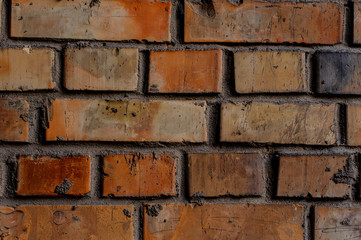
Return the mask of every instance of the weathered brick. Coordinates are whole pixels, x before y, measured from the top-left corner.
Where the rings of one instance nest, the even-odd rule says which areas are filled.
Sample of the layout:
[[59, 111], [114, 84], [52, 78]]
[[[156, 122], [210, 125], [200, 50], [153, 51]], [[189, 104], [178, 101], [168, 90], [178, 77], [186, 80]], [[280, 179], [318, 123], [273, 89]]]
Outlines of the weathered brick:
[[27, 119], [29, 112], [29, 103], [22, 99], [0, 99], [0, 141], [19, 142], [28, 142], [28, 131], [29, 125]]
[[151, 196], [175, 196], [176, 192], [176, 182], [175, 178], [176, 170], [176, 160], [168, 154], [138, 154], [129, 154], [106, 156], [104, 158], [104, 167], [103, 167], [105, 176], [103, 182], [103, 196], [113, 195], [114, 196], [140, 197]]
[[317, 63], [316, 67], [317, 77], [317, 82], [318, 92], [322, 93], [341, 94], [361, 94], [361, 74], [358, 70], [361, 66], [361, 54], [347, 53], [317, 53]]
[[344, 208], [322, 207], [315, 207], [315, 221], [314, 240], [328, 240], [351, 239], [360, 239], [360, 230], [359, 226], [361, 225], [361, 209], [357, 208]]
[[346, 132], [347, 140], [347, 144], [351, 146], [357, 146], [361, 145], [361, 106], [353, 105], [349, 105], [351, 106], [347, 106], [347, 117], [346, 115], [347, 122], [346, 127], [347, 125], [347, 134]]
[[305, 67], [305, 53], [300, 52], [278, 51], [258, 51], [254, 52], [238, 52], [234, 54], [235, 85], [237, 93], [278, 92], [303, 92], [307, 90]]
[[204, 51], [189, 50], [185, 51], [150, 51], [149, 92], [172, 93], [192, 93], [215, 92], [221, 92], [222, 55], [222, 50], [206, 50]]
[[289, 103], [281, 104], [261, 102], [253, 102], [251, 103], [228, 103], [222, 104], [221, 111], [221, 141], [226, 142], [248, 142], [271, 143], [294, 144], [321, 145], [329, 145], [335, 143], [334, 120], [335, 105], [307, 104], [297, 104]]
[[170, 21], [171, 3], [152, 0], [137, 1], [119, 0], [104, 1], [84, 0], [63, 1], [45, 0], [40, 1], [26, 0], [12, 1], [11, 10], [11, 36], [16, 37], [39, 38], [59, 38], [82, 39], [112, 40], [114, 41], [129, 40], [170, 41]]
[[299, 205], [255, 205], [243, 204], [239, 205], [225, 204], [208, 204], [201, 206], [178, 204], [166, 204], [164, 205], [154, 205], [145, 207], [144, 212], [144, 240], [160, 240], [177, 239], [198, 240], [225, 239], [229, 240], [244, 239], [262, 239], [266, 240], [277, 239], [281, 240], [286, 239], [300, 240], [303, 239], [303, 207]]
[[349, 187], [348, 177], [346, 172], [348, 156], [281, 156], [280, 160], [278, 181], [277, 192], [277, 196], [296, 197], [303, 196], [301, 197], [311, 196], [316, 198], [325, 197], [337, 197], [341, 198], [347, 196], [350, 190]]
[[361, 3], [359, 2], [354, 2], [354, 14], [353, 35], [353, 39], [354, 43], [359, 44], [361, 43]]
[[55, 206], [44, 205], [40, 206], [20, 206], [15, 208], [7, 207], [0, 207], [1, 225], [0, 232], [0, 236], [5, 237], [4, 239], [57, 239], [61, 240], [76, 239], [91, 239], [108, 240], [112, 239], [129, 240], [133, 240], [133, 214], [134, 210], [133, 206]]
[[246, 195], [261, 195], [264, 187], [262, 173], [262, 164], [259, 154], [218, 153], [210, 153], [206, 154], [200, 153], [194, 153], [188, 155], [189, 194], [199, 196], [214, 197], [224, 195], [231, 195], [235, 196]]
[[18, 159], [17, 186], [17, 194], [24, 196], [51, 196], [68, 195], [81, 196], [89, 192], [90, 192], [90, 175], [91, 161], [89, 156], [79, 156], [59, 157], [41, 156], [37, 157], [31, 156], [19, 156]]
[[204, 101], [157, 101], [141, 102], [140, 100], [118, 101], [94, 100], [66, 99], [56, 99], [48, 109], [48, 113], [49, 127], [46, 132], [46, 140], [51, 141], [61, 140], [74, 141], [150, 141], [173, 142], [205, 142], [207, 138], [206, 129], [206, 120], [205, 113], [206, 107]]
[[49, 49], [36, 49], [25, 48], [21, 49], [0, 49], [0, 90], [5, 91], [12, 91], [35, 90], [50, 89], [54, 88], [55, 84], [52, 80], [52, 70], [54, 63], [54, 52]]
[[335, 44], [341, 41], [342, 30], [343, 8], [340, 4], [327, 2], [319, 3], [296, 3], [286, 2], [272, 3], [266, 2], [246, 1], [238, 6], [234, 6], [226, 0], [210, 1], [198, 1], [198, 3], [189, 0], [185, 2], [185, 42], [258, 42], [283, 43], [281, 42], [316, 44]]
[[138, 49], [106, 49], [82, 48], [80, 49], [67, 49], [65, 53], [65, 87], [70, 90], [85, 90], [130, 91], [137, 91], [138, 75]]

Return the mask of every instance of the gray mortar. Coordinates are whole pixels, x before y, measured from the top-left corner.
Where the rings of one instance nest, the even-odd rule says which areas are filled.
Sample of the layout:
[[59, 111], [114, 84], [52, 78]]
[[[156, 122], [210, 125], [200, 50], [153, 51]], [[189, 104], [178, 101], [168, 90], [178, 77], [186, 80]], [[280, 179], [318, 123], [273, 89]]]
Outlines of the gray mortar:
[[[124, 41], [120, 42], [108, 41], [53, 39], [17, 39], [9, 37], [10, 1], [4, 1], [2, 12], [2, 24], [0, 33], [0, 48], [49, 48], [55, 50], [55, 65], [53, 71], [53, 78], [56, 83], [56, 89], [48, 91], [9, 92], [0, 92], [0, 98], [23, 98], [30, 102], [29, 126], [30, 143], [0, 143], [0, 161], [7, 166], [0, 169], [4, 180], [0, 188], [5, 190], [0, 199], [2, 205], [14, 206], [23, 205], [133, 205], [135, 209], [134, 214], [134, 230], [135, 239], [142, 240], [143, 204], [186, 203], [199, 201], [203, 204], [211, 203], [290, 204], [302, 204], [305, 208], [305, 240], [312, 240], [312, 225], [311, 220], [314, 206], [359, 207], [358, 189], [359, 175], [359, 154], [361, 147], [345, 146], [345, 105], [352, 104], [361, 105], [361, 97], [353, 95], [322, 95], [311, 92], [314, 80], [312, 64], [312, 57], [315, 52], [336, 52], [361, 53], [361, 49], [352, 44], [352, 4], [344, 0], [332, 0], [346, 5], [344, 24], [343, 43], [332, 46], [310, 45], [300, 44], [296, 45], [290, 44], [279, 45], [273, 44], [231, 43], [217, 44], [219, 43], [201, 44], [183, 43], [183, 29], [184, 3], [179, 0], [172, 0], [171, 19], [171, 43], [154, 43], [143, 41]], [[84, 142], [45, 142], [44, 137], [46, 122], [45, 112], [48, 100], [57, 98], [108, 99], [114, 100], [139, 99], [146, 101], [155, 99], [162, 100], [176, 99], [181, 100], [207, 100], [207, 125], [208, 141], [202, 144], [176, 143]], [[218, 139], [219, 135], [219, 104], [229, 101], [240, 102], [247, 101], [309, 103], [337, 104], [336, 125], [337, 144], [325, 147], [284, 144], [220, 143]], [[189, 197], [187, 191], [187, 153], [199, 153], [231, 152], [240, 153], [256, 152], [263, 156], [263, 175], [265, 183], [264, 195], [258, 197], [236, 197], [228, 196], [216, 198], [205, 198], [201, 196]], [[107, 198], [101, 196], [102, 182], [102, 157], [109, 154], [132, 153], [134, 152], [149, 153], [158, 153], [167, 152], [178, 159], [177, 172], [177, 196], [165, 198]], [[224, 56], [222, 94], [147, 94], [147, 86], [149, 51], [182, 50], [187, 49], [199, 50], [222, 49]], [[140, 52], [139, 63], [139, 82], [137, 91], [125, 93], [104, 91], [100, 92], [69, 91], [63, 87], [63, 53], [66, 48], [80, 48], [78, 47], [109, 48], [138, 48]], [[353, 170], [350, 185], [352, 190], [349, 198], [345, 199], [280, 198], [275, 197], [278, 155], [303, 155], [301, 154], [318, 155], [351, 155], [350, 166]], [[307, 80], [310, 91], [305, 93], [287, 94], [236, 94], [234, 88], [233, 53], [240, 51], [256, 51], [259, 50], [284, 50], [305, 52], [307, 56]], [[88, 196], [80, 198], [63, 196], [58, 198], [42, 197], [16, 197], [16, 156], [30, 154], [63, 156], [70, 155], [91, 155], [91, 191]], [[331, 2], [326, 0], [314, 2]]]

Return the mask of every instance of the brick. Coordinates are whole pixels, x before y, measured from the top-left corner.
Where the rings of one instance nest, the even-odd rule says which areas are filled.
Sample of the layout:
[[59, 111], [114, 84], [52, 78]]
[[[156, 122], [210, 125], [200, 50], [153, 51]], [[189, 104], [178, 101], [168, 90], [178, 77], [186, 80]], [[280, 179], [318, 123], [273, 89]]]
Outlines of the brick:
[[178, 239], [197, 240], [226, 239], [230, 240], [243, 239], [262, 239], [266, 240], [277, 239], [281, 240], [286, 239], [303, 240], [303, 207], [299, 205], [256, 205], [242, 204], [238, 205], [226, 204], [206, 204], [201, 206], [178, 204], [172, 204], [145, 206], [144, 213], [144, 240], [159, 240]]
[[319, 44], [335, 44], [341, 41], [342, 30], [343, 8], [340, 4], [327, 2], [321, 3], [300, 3], [282, 2], [276, 3], [249, 1], [245, 1], [240, 6], [235, 6], [225, 0], [213, 1], [203, 1], [200, 3], [195, 3], [188, 0], [185, 4], [185, 42], [244, 42], [267, 43], [281, 43], [285, 42], [294, 43]]
[[254, 52], [238, 52], [234, 54], [234, 61], [235, 81], [236, 91], [239, 93], [282, 92], [305, 92], [307, 87], [305, 68], [306, 65], [305, 60], [305, 53], [300, 52], [278, 51], [258, 51]]
[[346, 197], [350, 192], [348, 179], [342, 179], [346, 174], [346, 172], [348, 156], [281, 156], [280, 160], [278, 181], [277, 196], [290, 197], [302, 197], [311, 196], [315, 198], [328, 197], [332, 198], [333, 197], [339, 198]]
[[134, 240], [133, 231], [133, 214], [134, 210], [133, 206], [55, 206], [42, 205], [40, 206], [20, 206], [15, 208], [7, 207], [0, 207], [1, 224], [0, 235], [8, 239], [57, 239], [61, 240], [76, 239], [94, 239], [105, 240], [109, 239]]
[[316, 55], [317, 57], [316, 73], [317, 77], [317, 91], [321, 93], [330, 94], [361, 94], [361, 74], [358, 70], [361, 66], [361, 54], [347, 53], [334, 53], [328, 52], [326, 53], [319, 53]]
[[53, 89], [56, 83], [52, 81], [52, 71], [54, 63], [54, 52], [49, 49], [34, 49], [25, 48], [21, 49], [0, 49], [0, 91], [12, 91], [35, 90]]
[[347, 125], [346, 123], [347, 129], [347, 134], [346, 132], [347, 140], [347, 145], [353, 146], [357, 146], [361, 145], [361, 106], [353, 105], [349, 105], [351, 106], [347, 106]]
[[213, 197], [225, 195], [241, 196], [242, 195], [261, 195], [263, 192], [263, 187], [262, 164], [259, 154], [253, 154], [221, 153], [210, 153], [206, 154], [202, 153], [194, 153], [188, 155], [189, 194], [197, 196]]
[[222, 52], [219, 48], [218, 50], [210, 50], [198, 51], [194, 50], [180, 51], [150, 51], [149, 92], [172, 93], [204, 93], [221, 92], [222, 57]]
[[67, 49], [65, 53], [65, 87], [70, 90], [85, 90], [130, 91], [136, 91], [138, 82], [138, 49], [107, 49], [101, 48], [97, 49], [89, 48], [83, 48], [81, 49]]
[[45, 0], [41, 1], [25, 0], [12, 1], [11, 10], [11, 37], [41, 38], [57, 38], [80, 39], [113, 40], [111, 41], [134, 40], [163, 41], [170, 41], [170, 21], [171, 3], [151, 0], [139, 1], [120, 0], [116, 1], [111, 0], [103, 1], [84, 0], [64, 1]]
[[159, 196], [176, 196], [176, 160], [168, 154], [138, 154], [129, 154], [106, 156], [104, 158], [104, 164], [103, 168], [105, 176], [103, 180], [103, 196], [113, 195], [114, 196], [140, 197]]
[[281, 104], [261, 102], [254, 102], [250, 103], [228, 103], [222, 104], [221, 111], [221, 141], [226, 142], [248, 142], [269, 143], [292, 144], [321, 145], [331, 145], [335, 143], [335, 128], [334, 119], [335, 105], [307, 104], [297, 104], [289, 103]]
[[29, 125], [27, 119], [29, 112], [29, 103], [22, 99], [0, 99], [0, 141], [17, 142], [28, 142], [28, 131]]
[[354, 13], [353, 32], [353, 39], [354, 43], [359, 44], [361, 43], [361, 3], [359, 2], [354, 2]]
[[360, 239], [360, 232], [359, 227], [361, 224], [361, 219], [360, 217], [361, 213], [361, 209], [357, 208], [345, 208], [323, 207], [315, 207], [315, 221], [314, 240], [325, 240], [348, 239]]
[[89, 192], [90, 192], [90, 178], [91, 160], [89, 156], [79, 156], [59, 157], [41, 156], [37, 157], [28, 155], [30, 156], [19, 156], [18, 159], [17, 186], [17, 194], [23, 196], [53, 196], [66, 195], [81, 196]]
[[118, 101], [94, 100], [66, 99], [56, 99], [48, 109], [48, 113], [49, 127], [46, 131], [46, 141], [53, 141], [59, 140], [74, 141], [150, 141], [173, 142], [203, 142], [207, 141], [205, 112], [206, 108], [204, 101], [157, 101], [141, 102], [140, 100]]

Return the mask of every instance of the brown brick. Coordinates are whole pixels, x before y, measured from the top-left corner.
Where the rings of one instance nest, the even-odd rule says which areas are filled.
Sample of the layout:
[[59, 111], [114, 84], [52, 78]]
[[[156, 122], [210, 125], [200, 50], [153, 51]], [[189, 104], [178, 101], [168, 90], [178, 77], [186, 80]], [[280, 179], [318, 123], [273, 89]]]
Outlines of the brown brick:
[[54, 52], [49, 49], [36, 49], [25, 48], [21, 49], [0, 49], [0, 90], [5, 91], [39, 90], [46, 89], [50, 89], [54, 88], [55, 84], [52, 80], [52, 70], [54, 62]]
[[360, 219], [361, 212], [361, 208], [344, 208], [322, 207], [315, 207], [315, 221], [314, 240], [322, 240], [355, 239], [360, 239], [360, 233], [361, 217]]
[[120, 0], [114, 1], [98, 1], [82, 0], [64, 1], [44, 0], [40, 1], [26, 0], [12, 1], [11, 12], [11, 36], [16, 37], [39, 38], [59, 38], [82, 39], [112, 40], [114, 41], [129, 40], [170, 41], [170, 21], [171, 3], [151, 0], [137, 1]]
[[29, 125], [26, 119], [29, 113], [29, 103], [22, 99], [0, 99], [0, 141], [19, 142], [28, 142], [28, 131]]
[[226, 0], [210, 1], [202, 1], [202, 3], [195, 3], [188, 0], [185, 4], [185, 42], [232, 42], [283, 43], [281, 42], [316, 44], [335, 44], [341, 41], [342, 30], [343, 8], [340, 4], [327, 2], [319, 3], [296, 3], [286, 2], [272, 3], [266, 2], [246, 1], [238, 6], [234, 6]]
[[354, 43], [359, 44], [361, 43], [361, 3], [359, 2], [354, 2], [354, 21], [353, 28], [354, 26], [353, 33], [353, 39]]
[[334, 119], [335, 105], [307, 104], [295, 104], [289, 103], [281, 104], [261, 102], [254, 102], [252, 103], [226, 103], [221, 106], [221, 141], [226, 142], [248, 142], [271, 143], [294, 144], [323, 145], [335, 144]]
[[214, 197], [224, 195], [231, 195], [235, 196], [246, 195], [261, 195], [263, 191], [262, 163], [259, 154], [216, 153], [210, 153], [206, 154], [198, 153], [188, 154], [189, 195], [194, 195], [210, 197]]
[[61, 140], [74, 141], [151, 141], [174, 142], [205, 142], [207, 138], [205, 113], [206, 107], [204, 101], [157, 101], [141, 102], [140, 100], [120, 101], [92, 100], [68, 99], [56, 99], [48, 109], [49, 121], [49, 127], [46, 132], [46, 140], [51, 141]]
[[221, 92], [222, 55], [222, 50], [191, 51], [164, 51], [158, 52], [154, 51], [150, 52], [149, 92], [174, 93], [192, 93], [215, 92]]
[[104, 157], [104, 167], [103, 167], [105, 175], [103, 182], [103, 196], [113, 195], [114, 196], [140, 197], [153, 196], [175, 196], [176, 192], [176, 159], [172, 158], [169, 154], [138, 154], [128, 154], [108, 156]]
[[144, 213], [144, 240], [160, 240], [177, 239], [198, 240], [225, 239], [229, 240], [244, 239], [260, 239], [269, 240], [273, 239], [286, 240], [303, 240], [303, 207], [299, 205], [253, 205], [243, 204], [239, 205], [225, 204], [208, 204], [201, 206], [177, 204], [166, 204], [164, 205], [154, 205], [146, 207]]
[[341, 175], [344, 176], [347, 163], [348, 156], [281, 156], [280, 161], [278, 181], [277, 196], [294, 197], [300, 196], [305, 197], [309, 195], [316, 198], [325, 197], [337, 197], [341, 198], [347, 196], [349, 193], [349, 184], [342, 179], [340, 179]]
[[305, 53], [284, 51], [258, 51], [254, 52], [237, 52], [234, 56], [235, 81], [236, 91], [239, 93], [276, 92], [303, 92], [307, 90], [305, 67]]
[[361, 106], [347, 106], [347, 135], [347, 144], [351, 146], [357, 146], [361, 145]]
[[111, 91], [137, 91], [138, 75], [138, 49], [103, 49], [83, 48], [81, 49], [67, 49], [65, 53], [65, 87], [70, 90], [104, 90]]
[[1, 226], [0, 231], [0, 235], [8, 239], [17, 239], [21, 240], [30, 239], [57, 239], [61, 240], [76, 239], [89, 239], [108, 240], [112, 239], [129, 240], [134, 240], [133, 231], [133, 206], [46, 206], [20, 206], [15, 208], [7, 207], [0, 207]]
[[89, 192], [90, 192], [90, 175], [91, 161], [89, 156], [79, 156], [59, 157], [41, 156], [37, 157], [31, 156], [18, 156], [17, 190], [17, 194], [24, 196], [51, 196], [68, 195], [81, 196]]

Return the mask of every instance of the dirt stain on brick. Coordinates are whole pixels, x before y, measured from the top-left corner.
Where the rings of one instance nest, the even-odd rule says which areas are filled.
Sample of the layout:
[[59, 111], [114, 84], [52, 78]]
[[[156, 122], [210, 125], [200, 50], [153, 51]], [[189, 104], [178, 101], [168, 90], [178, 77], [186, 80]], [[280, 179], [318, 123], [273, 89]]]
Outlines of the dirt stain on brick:
[[67, 194], [67, 193], [70, 189], [72, 185], [72, 182], [70, 180], [66, 179], [64, 179], [62, 183], [62, 184], [56, 186], [55, 190], [53, 191], [56, 193], [60, 195], [64, 195]]
[[157, 205], [151, 205], [153, 206], [148, 205], [144, 206], [146, 207], [146, 214], [149, 216], [153, 217], [157, 217], [159, 215], [160, 211], [164, 210], [163, 209], [163, 206], [159, 204], [155, 204]]

